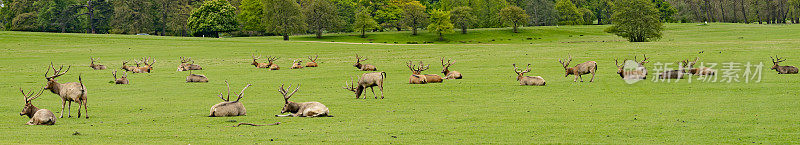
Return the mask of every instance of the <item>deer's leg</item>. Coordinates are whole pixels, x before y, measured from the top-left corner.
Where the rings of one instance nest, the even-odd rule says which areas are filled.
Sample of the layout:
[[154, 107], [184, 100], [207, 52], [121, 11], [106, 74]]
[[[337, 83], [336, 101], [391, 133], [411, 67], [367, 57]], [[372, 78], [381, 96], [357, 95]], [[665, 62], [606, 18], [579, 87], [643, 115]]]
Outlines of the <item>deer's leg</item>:
[[383, 88], [382, 86], [379, 86], [380, 91], [381, 95], [381, 99], [384, 99]]
[[66, 103], [66, 100], [65, 102], [63, 98], [62, 101], [62, 109], [60, 113], [60, 117], [58, 118], [63, 118], [63, 114]]
[[84, 100], [83, 103], [85, 114], [86, 117], [84, 118], [88, 119], [89, 118], [88, 113], [87, 100]]
[[284, 115], [274, 115], [277, 117], [292, 117], [292, 115], [288, 114]]
[[592, 72], [592, 77], [590, 81], [591, 82], [593, 82], [595, 76], [595, 72]]
[[370, 87], [372, 92], [375, 99], [377, 99], [377, 96], [374, 91], [374, 87]]
[[80, 118], [81, 114], [81, 110], [83, 102], [81, 100], [77, 100], [76, 102], [78, 105], [78, 113], [77, 117]]
[[67, 111], [68, 109], [68, 118], [71, 118], [71, 102], [73, 101], [69, 101], [68, 104]]

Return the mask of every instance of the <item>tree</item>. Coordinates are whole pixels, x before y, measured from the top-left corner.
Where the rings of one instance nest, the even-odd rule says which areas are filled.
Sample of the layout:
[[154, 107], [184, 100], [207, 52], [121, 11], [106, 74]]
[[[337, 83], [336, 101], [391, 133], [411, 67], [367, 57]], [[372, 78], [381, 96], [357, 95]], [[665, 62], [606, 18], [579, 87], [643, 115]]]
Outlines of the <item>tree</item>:
[[627, 38], [631, 42], [644, 42], [660, 38], [662, 34], [663, 26], [660, 20], [658, 11], [654, 5], [648, 0], [617, 0], [614, 7], [614, 13], [612, 16], [612, 20], [614, 25], [606, 29], [606, 32], [615, 34], [619, 36]]
[[612, 8], [614, 4], [613, 5], [613, 0], [593, 0], [590, 4], [591, 10], [596, 18], [598, 24], [609, 24], [610, 21], [603, 21], [610, 18], [613, 12]]
[[171, 32], [174, 34], [183, 33], [187, 30], [185, 26], [186, 26], [188, 17], [190, 15], [191, 9], [189, 4], [189, 0], [155, 0], [156, 6], [158, 10], [156, 14], [157, 18], [156, 25], [157, 25], [156, 29], [160, 31], [159, 35], [163, 36], [167, 35], [167, 32]]
[[367, 9], [361, 9], [356, 15], [356, 19], [354, 25], [355, 29], [361, 32], [361, 36], [362, 38], [366, 38], [365, 32], [368, 30], [374, 29], [380, 27], [377, 23], [372, 17]]
[[240, 11], [236, 18], [240, 23], [243, 31], [253, 31], [262, 32], [266, 31], [263, 22], [262, 18], [265, 17], [264, 8], [264, 0], [241, 0]]
[[431, 23], [427, 26], [428, 31], [436, 33], [439, 35], [439, 39], [440, 41], [444, 41], [444, 39], [443, 34], [452, 33], [454, 27], [450, 20], [451, 19], [450, 14], [450, 12], [438, 10], [433, 10], [431, 13]]
[[467, 33], [467, 29], [471, 27], [475, 24], [477, 18], [472, 13], [472, 8], [465, 6], [460, 6], [462, 7], [457, 7], [453, 9], [450, 13], [451, 14], [450, 19], [454, 24], [456, 28], [457, 27], [461, 29], [462, 34], [466, 34]]
[[559, 16], [558, 23], [558, 24], [563, 25], [579, 25], [584, 23], [583, 19], [583, 13], [569, 0], [557, 0], [555, 5], [555, 9], [557, 10]]
[[[654, 0], [653, 2], [658, 10], [659, 11], [660, 19], [663, 22], [675, 22], [677, 21], [673, 19], [673, 15], [677, 12], [677, 9], [673, 8], [670, 3], [667, 2], [663, 0]], [[723, 17], [724, 19], [724, 13], [722, 13]], [[725, 6], [721, 6], [719, 7], [723, 7]]]
[[525, 11], [519, 7], [515, 6], [508, 6], [500, 11], [499, 15], [501, 16], [501, 20], [507, 25], [511, 25], [513, 27], [513, 31], [514, 33], [518, 33], [518, 26], [527, 23], [528, 16]]
[[47, 32], [60, 31], [61, 33], [65, 33], [68, 31], [73, 32], [80, 26], [78, 19], [76, 19], [77, 7], [72, 6], [78, 4], [74, 1], [66, 0], [51, 0], [49, 1], [39, 1], [33, 4], [40, 9], [38, 9], [37, 23], [40, 27], [39, 31], [49, 31]]
[[305, 22], [305, 17], [301, 11], [300, 5], [294, 0], [268, 0], [267, 7], [267, 17], [263, 20], [267, 20], [267, 31], [273, 33], [278, 34], [283, 36], [283, 40], [289, 40], [289, 36], [293, 33], [299, 33], [305, 31], [307, 25]]
[[114, 8], [114, 14], [112, 19], [110, 22], [112, 27], [109, 33], [128, 34], [147, 33], [151, 33], [153, 29], [156, 18], [154, 14], [154, 7], [152, 1], [145, 1], [137, 0], [135, 1], [111, 1]]
[[204, 35], [208, 35], [214, 37], [218, 37], [218, 32], [228, 32], [236, 30], [238, 23], [235, 18], [236, 14], [235, 15], [236, 8], [231, 5], [227, 0], [210, 0], [205, 2], [197, 9], [193, 10], [188, 20], [188, 24], [194, 36]]
[[322, 33], [327, 30], [331, 30], [336, 28], [340, 25], [341, 21], [338, 16], [335, 6], [328, 0], [313, 0], [310, 4], [305, 7], [304, 13], [307, 17], [306, 22], [311, 30], [311, 31], [315, 33], [317, 38], [322, 38]]
[[557, 22], [557, 16], [558, 18], [557, 12], [554, 8], [554, 4], [552, 0], [526, 0], [525, 4], [522, 8], [529, 14], [527, 15], [531, 16], [529, 21], [528, 21], [530, 25], [540, 26], [555, 25]]
[[414, 1], [403, 5], [403, 24], [406, 26], [410, 27], [412, 30], [412, 35], [417, 35], [417, 29], [420, 28], [424, 27], [425, 23], [429, 20], [427, 20], [428, 16], [425, 12], [425, 6], [424, 6], [418, 1]]

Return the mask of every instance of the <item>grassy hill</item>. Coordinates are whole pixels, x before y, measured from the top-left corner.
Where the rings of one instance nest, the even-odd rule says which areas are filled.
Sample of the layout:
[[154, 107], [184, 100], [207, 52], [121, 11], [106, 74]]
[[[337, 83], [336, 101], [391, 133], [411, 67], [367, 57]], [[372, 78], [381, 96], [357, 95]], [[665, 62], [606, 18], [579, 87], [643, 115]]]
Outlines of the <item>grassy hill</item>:
[[[668, 24], [661, 41], [642, 43], [628, 43], [622, 38], [601, 32], [608, 26], [527, 27], [519, 34], [510, 35], [510, 29], [484, 29], [471, 31], [467, 35], [449, 34], [450, 44], [414, 45], [374, 45], [320, 42], [341, 42], [364, 43], [370, 42], [351, 34], [334, 34], [321, 40], [307, 36], [292, 37], [292, 41], [281, 41], [279, 37], [202, 38], [114, 35], [62, 34], [0, 31], [0, 93], [8, 100], [0, 102], [1, 144], [226, 144], [278, 143], [297, 144], [326, 143], [353, 144], [430, 144], [436, 143], [501, 144], [557, 143], [646, 144], [742, 144], [746, 143], [789, 144], [798, 143], [800, 100], [798, 94], [800, 75], [778, 75], [770, 69], [769, 56], [779, 55], [787, 59], [784, 65], [800, 66], [800, 25], [767, 25], [713, 24], [706, 26], [691, 24]], [[648, 80], [629, 85], [620, 79], [614, 66], [614, 58], [629, 58], [646, 53], [651, 59], [647, 67], [653, 69], [658, 62], [666, 63], [697, 57], [707, 63], [764, 63], [760, 83], [743, 83], [706, 82], [682, 80], [676, 83], [654, 82], [655, 73], [651, 73]], [[90, 119], [76, 118], [59, 118], [55, 126], [25, 126], [29, 118], [18, 115], [24, 103], [18, 88], [29, 90], [42, 87], [45, 82], [43, 74], [50, 62], [59, 65], [72, 65], [72, 71], [58, 78], [58, 82], [75, 82], [80, 74], [88, 90], [88, 104]], [[355, 53], [369, 57], [368, 63], [387, 73], [385, 99], [366, 99], [355, 99], [352, 93], [341, 88], [350, 77], [362, 74], [353, 67]], [[291, 101], [318, 101], [328, 106], [334, 118], [275, 118], [283, 105], [282, 97], [276, 90], [282, 84], [303, 84]], [[463, 80], [446, 80], [443, 84], [407, 85], [410, 73], [404, 62], [411, 61], [424, 61], [432, 67], [424, 73], [438, 73], [441, 69], [438, 61], [443, 56], [458, 61], [450, 70], [463, 72]], [[219, 118], [206, 117], [211, 106], [221, 101], [216, 94], [224, 91], [224, 80], [231, 82], [232, 89], [237, 90], [247, 84], [252, 84], [242, 100], [248, 111], [247, 116]], [[151, 56], [157, 60], [152, 74], [129, 74], [130, 85], [113, 85], [111, 70], [90, 70], [89, 57], [100, 58], [100, 63], [118, 70], [122, 61]], [[574, 83], [571, 76], [564, 78], [564, 70], [558, 60], [573, 55], [573, 65], [584, 61], [597, 61], [599, 69], [594, 82]], [[193, 72], [208, 76], [212, 82], [199, 84], [183, 83], [188, 72], [175, 72], [181, 56], [191, 57], [206, 70]], [[547, 87], [518, 86], [511, 63], [534, 65], [530, 76], [541, 76], [547, 80]], [[412, 37], [406, 32], [370, 33], [373, 42], [435, 41], [435, 36], [427, 33]], [[277, 71], [257, 69], [250, 65], [253, 53], [282, 57], [277, 63], [285, 69]], [[51, 110], [58, 115], [60, 111], [60, 97], [46, 91], [41, 97], [32, 102], [38, 107]], [[302, 59], [310, 55], [319, 55], [320, 68], [288, 69], [293, 59]], [[263, 124], [282, 122], [281, 126], [227, 127], [240, 122]], [[456, 41], [484, 42], [492, 45], [460, 44]], [[721, 65], [716, 67], [722, 79]]]

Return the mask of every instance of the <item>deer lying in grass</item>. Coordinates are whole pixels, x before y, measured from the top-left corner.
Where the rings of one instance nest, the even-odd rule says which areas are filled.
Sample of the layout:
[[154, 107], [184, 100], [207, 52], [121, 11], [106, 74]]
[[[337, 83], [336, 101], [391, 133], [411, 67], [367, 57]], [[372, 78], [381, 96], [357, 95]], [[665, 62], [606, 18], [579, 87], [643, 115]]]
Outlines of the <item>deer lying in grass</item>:
[[572, 57], [570, 56], [568, 60], [565, 62], [560, 59], [559, 60], [565, 70], [565, 77], [569, 76], [570, 75], [575, 75], [574, 82], [578, 82], [579, 77], [581, 82], [583, 82], [581, 75], [582, 77], [582, 75], [591, 73], [592, 75], [590, 82], [594, 82], [593, 81], [597, 67], [597, 63], [594, 61], [589, 61], [579, 64], [574, 67], [569, 67], [570, 62], [572, 61]]
[[269, 68], [269, 70], [280, 70], [280, 67], [275, 63], [274, 62], [279, 59], [278, 57], [274, 57], [268, 56], [268, 64], [267, 64]]
[[[441, 83], [443, 82], [443, 78], [440, 75], [436, 74], [425, 74], [425, 79], [427, 83]], [[421, 71], [427, 70], [429, 65], [423, 65], [425, 64], [421, 61], [419, 62], [420, 66], [425, 66], [425, 69], [420, 71], [421, 74]]]
[[186, 81], [187, 83], [192, 82], [199, 82], [206, 83], [208, 82], [208, 78], [206, 76], [198, 74], [193, 74], [191, 70], [190, 69], [189, 74], [186, 78]]
[[426, 75], [421, 75], [421, 72], [428, 69], [428, 67], [423, 65], [422, 64], [420, 61], [420, 65], [418, 68], [417, 66], [412, 64], [412, 61], [408, 61], [410, 62], [407, 62], [407, 67], [411, 70], [412, 74], [409, 79], [409, 83], [412, 84], [427, 84], [427, 80]]
[[524, 70], [519, 69], [516, 65], [517, 64], [512, 64], [513, 68], [514, 66], [514, 70], [517, 74], [517, 80], [519, 81], [520, 85], [526, 85], [541, 86], [545, 86], [546, 84], [545, 80], [542, 77], [538, 76], [524, 76], [524, 74], [529, 72], [531, 71], [530, 66], [532, 64], [528, 64], [526, 69]]
[[[644, 64], [642, 63], [636, 62], [636, 60], [631, 60], [625, 59], [623, 60], [623, 64], [619, 64], [618, 60], [616, 58], [615, 60], [615, 65], [616, 65], [618, 69], [617, 74], [619, 74], [621, 78], [626, 79], [646, 79], [646, 69], [640, 64]], [[636, 66], [631, 64], [636, 63]]]
[[356, 53], [356, 57], [357, 61], [353, 66], [357, 68], [361, 71], [377, 71], [377, 69], [374, 65], [368, 64], [362, 64], [360, 63], [369, 59], [367, 58], [362, 59], [362, 57], [359, 57]]
[[[798, 68], [793, 66], [780, 66], [779, 64], [780, 62], [784, 62], [786, 59], [779, 58], [777, 55], [775, 58], [771, 58], [774, 65], [770, 68], [773, 70], [775, 70], [779, 73], [777, 74], [797, 74], [798, 72]], [[777, 61], [776, 59], [777, 57]]]
[[645, 56], [647, 55], [643, 54], [643, 59], [642, 61], [638, 61], [638, 59], [635, 55], [634, 61], [638, 63], [638, 68], [636, 69], [642, 71], [643, 76], [644, 74], [645, 80], [648, 73], [648, 72], [645, 66], [643, 65], [650, 62], [647, 60], [650, 58]]
[[234, 95], [238, 98], [234, 101], [230, 101], [230, 87], [227, 80], [225, 81], [227, 88], [227, 98], [224, 98], [222, 93], [221, 93], [217, 96], [224, 101], [212, 106], [210, 110], [210, 114], [209, 117], [223, 117], [238, 116], [242, 116], [246, 115], [246, 109], [240, 101], [240, 100], [243, 96], [244, 92], [247, 88], [251, 86], [251, 84], [247, 84], [238, 95], [234, 91]]
[[[192, 58], [184, 59], [184, 57], [180, 57], [181, 59], [181, 64], [178, 66], [177, 71], [181, 71], [196, 70], [202, 70], [202, 67], [199, 65], [194, 64], [194, 61], [190, 59]], [[192, 63], [187, 63], [190, 62]]]
[[125, 71], [123, 74], [120, 78], [117, 78], [116, 72], [118, 71], [114, 70], [112, 73], [113, 77], [114, 75], [115, 80], [115, 84], [128, 84], [129, 82], [127, 78], [127, 74]]
[[[302, 102], [300, 103], [288, 101], [292, 96], [294, 94], [299, 90], [300, 85], [298, 84], [295, 90], [290, 93], [287, 92], [283, 85], [277, 90], [282, 94], [285, 101], [284, 107], [282, 109], [281, 114], [288, 113], [292, 113], [285, 115], [274, 115], [277, 117], [329, 117], [329, 111], [327, 107], [321, 103], [317, 102]], [[289, 85], [288, 89], [291, 89], [291, 85]]]
[[686, 71], [684, 67], [685, 65], [681, 62], [680, 61], [678, 70], [667, 70], [663, 72], [661, 72], [658, 76], [659, 79], [683, 79]]
[[318, 67], [318, 65], [316, 61], [318, 59], [318, 55], [316, 55], [312, 58], [310, 55], [308, 58], [310, 61], [311, 62], [307, 62], [305, 66], [306, 67]]
[[682, 61], [683, 63], [684, 70], [689, 70], [684, 73], [688, 73], [694, 75], [715, 75], [715, 73], [716, 71], [712, 69], [707, 67], [696, 68], [692, 67], [696, 64], [697, 64], [698, 58], [697, 56], [693, 61], [686, 60]]
[[[364, 73], [358, 80], [357, 85], [351, 83], [357, 83], [353, 81], [351, 77], [351, 82], [346, 82], [344, 87], [343, 88], [350, 91], [354, 92], [356, 96], [356, 99], [360, 98], [361, 95], [365, 90], [368, 86], [372, 91], [373, 95], [377, 100], [377, 96], [375, 95], [374, 88], [376, 86], [378, 86], [381, 93], [381, 99], [385, 98], [384, 97], [383, 92], [383, 82], [386, 77], [386, 73], [384, 72], [373, 72], [369, 73]], [[366, 94], [364, 98], [366, 99]]]
[[105, 65], [95, 64], [96, 61], [97, 60], [91, 57], [90, 58], [91, 62], [89, 66], [95, 70], [103, 70], [108, 68]]
[[[87, 92], [84, 85], [82, 85], [82, 80], [80, 75], [79, 78], [79, 82], [71, 82], [62, 84], [57, 82], [56, 78], [63, 75], [68, 72], [71, 67], [70, 65], [67, 70], [62, 72], [63, 68], [63, 64], [57, 71], [51, 62], [50, 68], [48, 68], [48, 72], [45, 73], [45, 77], [47, 81], [47, 85], [45, 89], [49, 90], [53, 93], [59, 95], [62, 101], [62, 109], [60, 113], [60, 118], [63, 118], [63, 112], [66, 104], [69, 102], [68, 113], [68, 117], [71, 117], [71, 103], [74, 102], [78, 103], [78, 116], [80, 119], [81, 113], [81, 106], [83, 106], [86, 114], [86, 118], [89, 118], [88, 114], [87, 99]], [[49, 73], [49, 69], [52, 69], [54, 71], [54, 75], [50, 76], [46, 75]]]
[[[138, 67], [131, 72], [135, 73], [149, 73], [152, 71], [153, 67], [152, 65], [156, 62], [155, 60], [148, 57], [146, 58], [142, 58], [142, 60], [141, 62], [137, 61], [137, 65]], [[138, 65], [143, 62], [144, 64], [144, 66], [138, 66]]]
[[256, 67], [257, 68], [269, 68], [269, 65], [266, 63], [260, 63], [256, 61], [262, 58], [261, 57], [260, 54], [257, 58], [255, 55], [252, 55], [253, 62], [250, 64]]
[[44, 89], [42, 89], [39, 93], [34, 96], [35, 91], [31, 91], [26, 95], [24, 91], [23, 91], [21, 87], [20, 90], [25, 98], [25, 104], [22, 111], [21, 111], [19, 115], [21, 116], [25, 115], [29, 117], [31, 119], [25, 124], [28, 125], [54, 125], [56, 121], [56, 119], [54, 115], [50, 110], [44, 109], [40, 109], [36, 107], [32, 104], [32, 100], [36, 99], [37, 98], [43, 93]]
[[293, 60], [293, 61], [292, 65], [290, 69], [301, 69], [305, 66], [302, 65], [302, 60]]
[[444, 79], [462, 79], [462, 75], [460, 72], [456, 71], [450, 71], [449, 68], [451, 65], [455, 63], [455, 61], [450, 62], [452, 61], [449, 58], [446, 64], [444, 61], [445, 58], [443, 57], [441, 60], [443, 69], [442, 73], [445, 75]]
[[136, 69], [138, 69], [138, 67], [136, 66], [129, 66], [126, 64], [130, 62], [127, 61], [123, 61], [121, 69], [122, 69], [126, 71], [132, 71]]

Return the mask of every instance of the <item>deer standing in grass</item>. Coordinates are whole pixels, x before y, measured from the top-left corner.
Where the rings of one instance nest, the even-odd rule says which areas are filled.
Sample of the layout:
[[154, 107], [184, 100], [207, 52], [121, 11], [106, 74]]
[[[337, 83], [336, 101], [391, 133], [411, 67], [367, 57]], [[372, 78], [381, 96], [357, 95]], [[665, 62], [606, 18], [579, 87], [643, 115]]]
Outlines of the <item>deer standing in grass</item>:
[[40, 109], [36, 107], [32, 104], [32, 100], [36, 99], [37, 98], [43, 93], [44, 89], [44, 88], [37, 94], [34, 96], [35, 91], [31, 91], [26, 95], [24, 91], [20, 88], [21, 93], [22, 93], [25, 98], [25, 104], [22, 111], [18, 114], [21, 116], [25, 115], [29, 117], [31, 119], [25, 124], [28, 125], [53, 125], [56, 123], [56, 119], [54, 115], [50, 110], [44, 109]]
[[416, 65], [412, 64], [412, 61], [408, 61], [410, 62], [407, 62], [407, 67], [411, 70], [412, 74], [409, 79], [409, 83], [412, 84], [427, 84], [427, 79], [425, 75], [421, 75], [421, 72], [428, 69], [428, 67], [423, 65], [420, 65], [418, 68]]
[[112, 73], [113, 77], [114, 75], [115, 80], [115, 84], [129, 84], [129, 82], [127, 78], [127, 74], [125, 71], [123, 74], [120, 78], [117, 78], [116, 72], [118, 71], [114, 70]]
[[[346, 82], [344, 87], [343, 88], [350, 91], [354, 92], [356, 96], [356, 99], [360, 98], [361, 94], [365, 91], [365, 89], [369, 87], [372, 91], [373, 95], [377, 100], [377, 97], [374, 91], [374, 86], [378, 86], [381, 93], [381, 99], [385, 98], [384, 97], [383, 92], [383, 82], [386, 77], [386, 73], [384, 72], [369, 72], [371, 73], [366, 73], [362, 74], [360, 78], [359, 77], [358, 82], [354, 82], [351, 77], [351, 82]], [[352, 83], [357, 83], [357, 87], [355, 84]], [[366, 99], [366, 94], [364, 98]]]
[[455, 61], [450, 62], [452, 61], [449, 58], [446, 64], [444, 61], [445, 58], [443, 57], [441, 60], [443, 69], [442, 73], [445, 75], [444, 79], [462, 79], [462, 75], [460, 72], [456, 71], [450, 71], [449, 68], [451, 65], [455, 63]]
[[186, 81], [187, 83], [192, 82], [198, 82], [207, 83], [209, 81], [207, 77], [203, 75], [197, 74], [193, 74], [191, 70], [190, 69], [189, 74], [186, 78]]
[[574, 67], [569, 67], [570, 62], [572, 61], [572, 57], [570, 55], [568, 61], [562, 61], [560, 58], [559, 61], [565, 70], [565, 77], [566, 77], [570, 75], [575, 75], [574, 82], [578, 82], [579, 77], [581, 82], [583, 82], [581, 75], [582, 77], [582, 75], [591, 73], [592, 75], [590, 82], [593, 82], [594, 78], [597, 68], [597, 63], [594, 61], [589, 61], [579, 64]]
[[[63, 64], [57, 71], [51, 62], [50, 67], [45, 75], [47, 82], [45, 89], [49, 90], [53, 93], [59, 95], [62, 101], [62, 108], [60, 114], [60, 118], [63, 118], [63, 114], [65, 106], [69, 101], [68, 113], [68, 117], [71, 117], [71, 103], [75, 101], [78, 105], [78, 116], [80, 119], [81, 113], [81, 106], [83, 106], [86, 114], [86, 118], [89, 118], [88, 114], [87, 99], [87, 92], [82, 82], [81, 76], [78, 77], [79, 82], [71, 82], [62, 84], [57, 82], [56, 78], [63, 75], [68, 72], [71, 67], [70, 65], [67, 70], [62, 72], [63, 68]], [[46, 75], [49, 73], [49, 69], [53, 69], [54, 75], [50, 76]]]
[[[294, 91], [289, 94], [287, 90], [282, 84], [278, 91], [282, 94], [285, 101], [284, 107], [282, 109], [281, 114], [292, 113], [285, 115], [274, 115], [277, 117], [333, 117], [329, 115], [329, 111], [327, 107], [321, 103], [317, 102], [299, 102], [301, 103], [296, 102], [288, 101], [299, 89], [300, 85], [298, 84]], [[289, 85], [288, 89], [291, 90], [291, 85]]]
[[368, 64], [362, 64], [361, 62], [368, 60], [368, 58], [361, 59], [363, 58], [361, 57], [359, 57], [356, 53], [356, 58], [357, 60], [355, 64], [353, 66], [357, 68], [362, 71], [377, 71], [377, 69], [374, 65]]
[[[202, 67], [199, 65], [194, 64], [194, 62], [190, 57], [187, 59], [183, 58], [185, 57], [180, 57], [181, 61], [181, 64], [178, 66], [177, 71], [181, 71], [196, 70], [202, 70]], [[190, 62], [192, 63], [187, 63]]]
[[103, 70], [108, 68], [104, 65], [99, 64], [95, 64], [96, 61], [97, 60], [91, 57], [90, 58], [91, 62], [89, 66], [95, 70]]
[[780, 66], [779, 64], [780, 62], [784, 62], [786, 59], [779, 58], [777, 55], [775, 58], [771, 58], [774, 65], [770, 68], [773, 70], [775, 70], [779, 73], [777, 74], [797, 74], [798, 72], [798, 68], [793, 66]]
[[301, 69], [303, 68], [302, 61], [303, 60], [293, 60], [293, 61], [292, 65], [290, 69]]
[[256, 67], [257, 68], [269, 68], [269, 65], [266, 63], [260, 63], [256, 61], [262, 58], [261, 57], [260, 54], [257, 58], [255, 55], [252, 55], [253, 62], [250, 64]]
[[684, 73], [688, 73], [694, 75], [715, 75], [715, 73], [716, 71], [710, 68], [706, 67], [694, 68], [693, 66], [698, 63], [697, 62], [699, 58], [697, 56], [693, 61], [685, 60], [681, 62], [683, 62], [684, 70], [688, 70], [688, 71]]
[[318, 55], [316, 55], [312, 58], [310, 55], [308, 58], [310, 61], [311, 62], [307, 62], [305, 66], [306, 67], [318, 67], [318, 65], [316, 61], [317, 61], [318, 57]]
[[269, 68], [269, 70], [280, 70], [280, 67], [275, 63], [274, 62], [279, 59], [278, 57], [274, 57], [268, 56], [268, 64], [267, 64]]
[[544, 86], [546, 85], [546, 81], [540, 76], [524, 76], [524, 74], [530, 72], [531, 70], [530, 66], [532, 65], [530, 64], [528, 64], [526, 69], [524, 70], [520, 69], [515, 65], [517, 64], [512, 64], [512, 65], [514, 68], [514, 70], [518, 76], [517, 77], [518, 82], [519, 80], [520, 85], [527, 85], [540, 86]]
[[[616, 58], [615, 60], [615, 65], [616, 65], [618, 69], [617, 74], [619, 74], [621, 78], [626, 79], [646, 79], [646, 68], [645, 70], [643, 66], [639, 65], [643, 63], [636, 62], [636, 60], [631, 60], [625, 59], [623, 60], [623, 64], [619, 64], [618, 60]], [[636, 65], [627, 65], [625, 64], [636, 63]], [[628, 67], [635, 67], [633, 68], [626, 68]]]
[[223, 117], [238, 116], [242, 116], [246, 115], [246, 109], [240, 101], [240, 100], [243, 96], [244, 92], [247, 88], [251, 86], [251, 84], [247, 84], [238, 95], [234, 91], [234, 95], [238, 98], [234, 101], [230, 101], [230, 87], [227, 80], [225, 81], [227, 88], [227, 99], [222, 96], [224, 95], [221, 93], [217, 96], [224, 101], [212, 106], [210, 110], [210, 114], [209, 117]]

